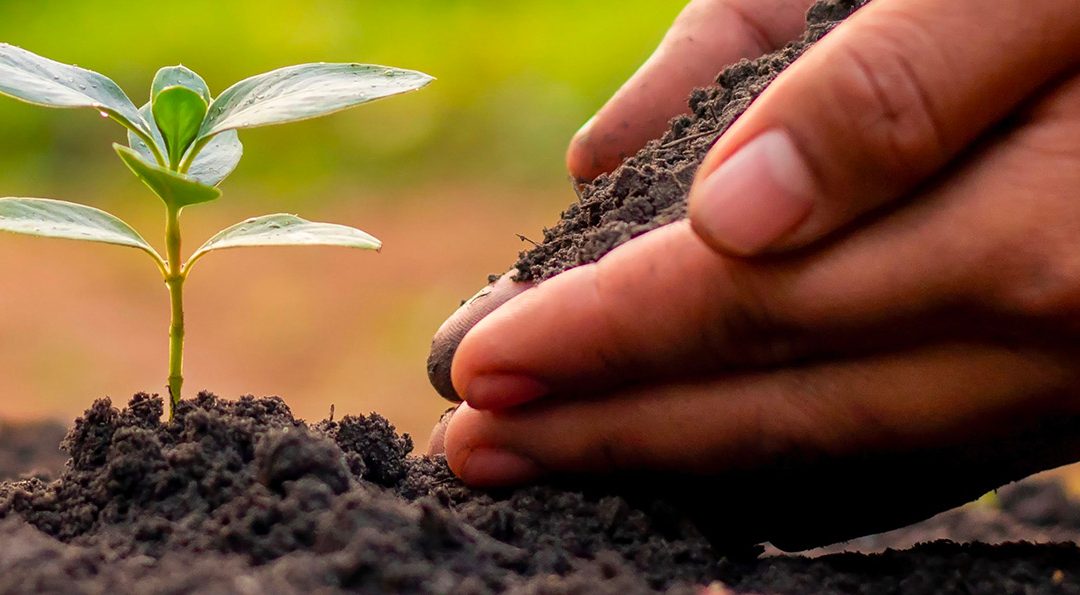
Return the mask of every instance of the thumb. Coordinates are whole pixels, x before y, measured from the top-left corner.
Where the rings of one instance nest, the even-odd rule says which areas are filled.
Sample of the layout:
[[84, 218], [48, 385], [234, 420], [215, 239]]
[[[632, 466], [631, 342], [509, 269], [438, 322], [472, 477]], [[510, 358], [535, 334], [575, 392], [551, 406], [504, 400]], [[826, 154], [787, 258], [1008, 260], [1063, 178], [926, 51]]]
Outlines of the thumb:
[[690, 194], [689, 211], [694, 230], [714, 249], [743, 256], [800, 247], [831, 233], [862, 214], [904, 195], [956, 157], [963, 149], [1042, 86], [1077, 64], [1080, 53], [1080, 15], [1071, 4], [1052, 0], [952, 0], [878, 0], [867, 5], [811, 49], [777, 80], [718, 142], [704, 160]]

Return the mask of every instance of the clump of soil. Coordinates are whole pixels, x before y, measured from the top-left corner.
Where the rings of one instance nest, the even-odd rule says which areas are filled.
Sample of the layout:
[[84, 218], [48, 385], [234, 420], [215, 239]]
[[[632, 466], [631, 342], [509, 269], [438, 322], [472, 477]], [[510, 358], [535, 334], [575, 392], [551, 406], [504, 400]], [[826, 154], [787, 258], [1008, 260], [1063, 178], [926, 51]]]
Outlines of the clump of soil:
[[268, 592], [333, 589], [387, 592], [503, 592], [513, 588], [540, 592], [553, 582], [567, 587], [591, 585], [590, 592], [639, 592], [710, 581], [723, 563], [694, 529], [658, 512], [635, 508], [621, 498], [539, 487], [498, 495], [470, 491], [456, 480], [442, 458], [409, 458], [412, 443], [380, 416], [350, 417], [309, 426], [295, 419], [280, 398], [245, 398], [230, 403], [205, 393], [181, 405], [173, 422], [162, 423], [162, 399], [138, 394], [123, 411], [99, 400], [78, 420], [63, 442], [71, 458], [55, 482], [34, 478], [0, 485], [0, 592], [116, 589], [141, 592], [210, 590]]
[[690, 115], [676, 117], [662, 138], [651, 141], [635, 155], [627, 159], [615, 170], [581, 186], [578, 201], [564, 211], [555, 227], [544, 230], [543, 242], [520, 255], [515, 265], [519, 281], [542, 281], [576, 266], [594, 262], [622, 243], [656, 228], [685, 218], [688, 190], [705, 155], [715, 142], [784, 69], [788, 67], [812, 45], [869, 0], [825, 0], [814, 5], [807, 14], [808, 28], [802, 37], [781, 50], [755, 60], [744, 60], [728, 68], [718, 77], [716, 85], [694, 90], [689, 99]]
[[[754, 592], [1012, 591], [1052, 587], [1080, 591], [1080, 550], [1075, 544], [986, 546], [939, 542], [876, 555], [756, 556], [761, 550], [716, 551], [695, 527], [668, 507], [601, 491], [545, 485], [492, 494], [473, 491], [460, 484], [440, 457], [410, 457], [411, 441], [376, 414], [308, 425], [294, 418], [280, 398], [222, 400], [206, 393], [181, 405], [173, 422], [160, 422], [163, 404], [159, 398], [138, 394], [122, 411], [100, 399], [78, 420], [63, 442], [71, 457], [55, 481], [33, 478], [0, 483], [0, 593], [203, 592], [272, 593], [312, 592], [461, 593], [696, 593], [700, 585], [717, 584]], [[1000, 507], [985, 506], [954, 511], [918, 527], [877, 537], [876, 548], [926, 537], [955, 537], [940, 527], [963, 527], [969, 537], [986, 540], [1071, 540], [1080, 524], [1080, 509], [1054, 484], [1036, 483], [1003, 490]]]

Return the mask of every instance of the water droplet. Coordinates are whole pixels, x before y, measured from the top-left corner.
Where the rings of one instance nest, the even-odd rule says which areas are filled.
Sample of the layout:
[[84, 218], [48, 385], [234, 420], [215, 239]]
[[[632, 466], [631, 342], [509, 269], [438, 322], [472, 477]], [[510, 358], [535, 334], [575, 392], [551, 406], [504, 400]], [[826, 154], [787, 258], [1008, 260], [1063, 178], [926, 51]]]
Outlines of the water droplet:
[[99, 115], [103, 118], [109, 118], [109, 114], [107, 112], [103, 111], [99, 111]]

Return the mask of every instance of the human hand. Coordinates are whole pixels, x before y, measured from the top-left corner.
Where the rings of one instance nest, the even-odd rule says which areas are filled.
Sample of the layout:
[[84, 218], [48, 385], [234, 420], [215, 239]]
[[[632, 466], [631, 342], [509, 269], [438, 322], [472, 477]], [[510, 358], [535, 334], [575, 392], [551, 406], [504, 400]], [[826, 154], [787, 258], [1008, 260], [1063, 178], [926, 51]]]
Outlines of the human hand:
[[[616, 167], [623, 159], [666, 130], [670, 119], [688, 110], [686, 98], [694, 88], [711, 84], [723, 68], [744, 58], [754, 58], [779, 48], [799, 34], [805, 25], [805, 12], [814, 0], [693, 0], [679, 16], [653, 55], [573, 138], [567, 153], [567, 166], [572, 177], [580, 181], [589, 180]], [[435, 389], [448, 400], [459, 401], [450, 378], [450, 368], [456, 348], [468, 330], [491, 311], [531, 286], [526, 283], [516, 283], [511, 272], [481, 290], [453, 314], [436, 332], [428, 362], [428, 374]]]
[[[1075, 346], [1080, 296], [1080, 202], [1080, 81], [1069, 77], [1080, 42], [1080, 20], [1059, 2], [875, 1], [815, 47], [782, 77], [719, 142], [705, 162], [691, 195], [691, 221], [659, 229], [623, 245], [596, 264], [579, 267], [524, 292], [479, 322], [460, 343], [452, 370], [453, 384], [467, 401], [451, 419], [444, 444], [450, 465], [467, 483], [506, 486], [545, 474], [665, 470], [705, 476], [770, 467], [777, 461], [867, 458], [872, 469], [875, 453], [936, 452], [978, 442], [1027, 449], [1040, 424], [1077, 416]], [[1009, 462], [1001, 454], [905, 467], [909, 480], [928, 467], [943, 471], [936, 479], [966, 482], [976, 489], [1080, 455], [1072, 436], [1053, 433], [1038, 438], [1055, 446]], [[724, 221], [750, 191], [764, 203], [741, 207], [744, 226]], [[794, 249], [827, 236], [812, 249], [748, 260], [728, 256]], [[934, 493], [962, 494], [937, 484], [925, 494], [922, 513], [933, 508]], [[834, 494], [853, 489], [850, 479], [818, 488]], [[870, 212], [903, 197], [905, 202], [888, 212]], [[803, 210], [795, 218], [785, 200]], [[844, 227], [863, 214], [861, 225]]]

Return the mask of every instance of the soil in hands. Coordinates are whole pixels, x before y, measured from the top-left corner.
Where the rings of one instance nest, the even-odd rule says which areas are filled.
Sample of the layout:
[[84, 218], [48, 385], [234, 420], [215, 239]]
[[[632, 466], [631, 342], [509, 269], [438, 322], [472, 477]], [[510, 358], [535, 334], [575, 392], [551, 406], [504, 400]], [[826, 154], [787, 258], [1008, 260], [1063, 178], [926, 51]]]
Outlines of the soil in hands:
[[651, 141], [612, 172], [579, 187], [579, 200], [566, 209], [555, 226], [544, 230], [543, 242], [520, 254], [515, 266], [520, 281], [544, 280], [574, 267], [594, 262], [622, 243], [656, 228], [686, 218], [688, 190], [705, 155], [715, 142], [782, 71], [840, 22], [866, 4], [868, 0], [826, 0], [813, 5], [807, 16], [808, 27], [804, 35], [781, 50], [752, 61], [744, 60], [720, 73], [716, 85], [694, 90], [689, 99], [690, 114], [673, 119], [670, 128], [661, 138]]

